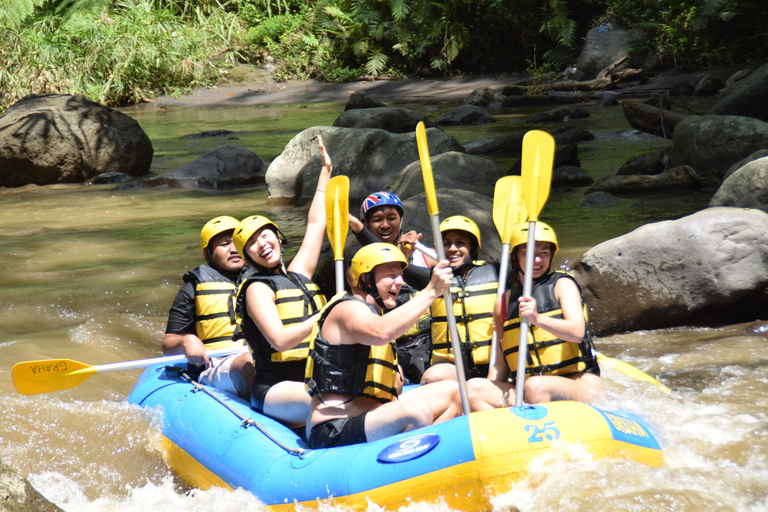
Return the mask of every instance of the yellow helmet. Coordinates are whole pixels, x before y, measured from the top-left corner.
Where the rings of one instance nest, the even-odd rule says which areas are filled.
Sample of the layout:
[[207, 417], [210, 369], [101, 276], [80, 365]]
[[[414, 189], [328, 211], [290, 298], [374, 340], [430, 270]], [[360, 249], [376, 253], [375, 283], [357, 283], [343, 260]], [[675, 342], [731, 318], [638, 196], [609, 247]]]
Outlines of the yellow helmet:
[[[555, 253], [558, 249], [558, 245], [556, 236], [554, 231], [548, 224], [541, 222], [537, 222], [535, 232], [535, 241], [550, 242], [554, 247], [552, 254], [553, 258]], [[515, 228], [510, 245], [513, 253], [519, 245], [523, 245], [527, 243], [529, 234], [528, 223], [520, 224]]]
[[386, 243], [372, 243], [361, 248], [354, 256], [351, 263], [351, 268], [354, 282], [358, 283], [361, 275], [371, 272], [377, 266], [385, 263], [394, 262], [401, 262], [403, 269], [407, 267], [408, 263], [404, 255], [397, 246]]
[[475, 222], [464, 216], [452, 216], [443, 220], [440, 224], [440, 229], [441, 233], [452, 230], [458, 230], [466, 232], [472, 235], [477, 243], [477, 251], [481, 250], [481, 238], [480, 231]]
[[225, 231], [234, 230], [238, 227], [239, 221], [233, 217], [227, 216], [219, 216], [207, 222], [202, 229], [200, 235], [200, 243], [203, 253], [206, 254], [206, 249], [212, 238]]
[[265, 226], [269, 226], [275, 229], [276, 233], [281, 244], [285, 245], [287, 241], [277, 225], [267, 218], [259, 215], [253, 215], [244, 219], [239, 223], [234, 232], [233, 238], [235, 246], [240, 256], [249, 262], [252, 260], [245, 255], [245, 244], [252, 235]]

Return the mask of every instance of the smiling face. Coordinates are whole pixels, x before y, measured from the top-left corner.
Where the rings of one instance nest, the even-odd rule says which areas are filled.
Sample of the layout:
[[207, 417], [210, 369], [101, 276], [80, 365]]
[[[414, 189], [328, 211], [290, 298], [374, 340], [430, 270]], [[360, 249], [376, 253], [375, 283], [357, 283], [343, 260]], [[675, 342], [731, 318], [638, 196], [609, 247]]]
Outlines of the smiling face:
[[462, 264], [466, 259], [470, 257], [470, 253], [472, 249], [472, 241], [466, 232], [455, 230], [450, 230], [443, 233], [443, 244], [445, 255], [450, 267], [455, 268]]
[[269, 226], [265, 226], [254, 233], [248, 240], [245, 245], [245, 253], [255, 264], [268, 269], [276, 266], [280, 263], [281, 249], [280, 243], [276, 232]]
[[399, 262], [388, 262], [376, 266], [373, 270], [373, 277], [377, 291], [386, 309], [392, 309], [397, 307], [397, 298], [400, 290], [404, 283], [402, 278], [403, 268], [403, 264]]
[[211, 264], [219, 268], [225, 272], [235, 274], [241, 270], [245, 262], [238, 253], [233, 241], [232, 235], [234, 230], [229, 230], [218, 234], [211, 239], [207, 249], [210, 253]]
[[402, 218], [397, 208], [391, 206], [385, 205], [370, 210], [366, 216], [365, 225], [372, 234], [381, 242], [395, 244], [400, 234], [401, 224]]
[[[550, 242], [540, 241], [536, 241], [535, 247], [532, 278], [537, 279], [546, 273], [549, 269], [551, 263], [552, 253], [552, 247]], [[527, 252], [527, 248], [525, 244], [518, 246], [516, 253], [516, 257], [521, 269], [525, 269], [525, 264]]]

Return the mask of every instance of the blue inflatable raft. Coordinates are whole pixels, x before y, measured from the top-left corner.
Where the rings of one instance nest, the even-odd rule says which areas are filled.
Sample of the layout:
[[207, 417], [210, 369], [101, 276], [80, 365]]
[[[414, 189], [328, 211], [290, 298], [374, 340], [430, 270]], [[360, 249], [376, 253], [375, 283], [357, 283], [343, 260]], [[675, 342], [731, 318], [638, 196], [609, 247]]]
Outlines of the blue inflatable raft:
[[651, 429], [640, 419], [628, 413], [606, 411], [580, 402], [556, 402], [544, 405], [507, 408], [475, 413], [375, 442], [329, 449], [310, 450], [302, 439], [283, 425], [252, 410], [245, 401], [213, 388], [199, 388], [163, 366], [149, 368], [142, 374], [128, 398], [129, 402], [149, 408], [160, 407], [163, 419], [164, 457], [172, 468], [191, 485], [203, 489], [218, 486], [230, 489], [245, 488], [272, 509], [316, 508], [321, 502], [332, 500], [335, 505], [354, 510], [367, 509], [369, 501], [390, 510], [410, 503], [443, 501], [454, 510], [490, 510], [489, 498], [510, 489], [513, 482], [526, 476], [531, 459], [544, 455], [559, 443], [577, 443], [596, 457], [627, 459], [653, 466], [662, 465], [661, 448]]

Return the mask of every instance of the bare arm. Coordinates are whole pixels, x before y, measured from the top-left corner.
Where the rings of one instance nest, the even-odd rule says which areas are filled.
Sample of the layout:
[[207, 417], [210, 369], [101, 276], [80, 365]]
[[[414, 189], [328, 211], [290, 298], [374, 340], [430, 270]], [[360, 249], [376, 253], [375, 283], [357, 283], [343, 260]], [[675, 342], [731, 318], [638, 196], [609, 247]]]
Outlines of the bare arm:
[[314, 316], [300, 323], [284, 326], [279, 315], [275, 303], [276, 298], [273, 290], [265, 284], [257, 282], [250, 285], [246, 291], [246, 306], [248, 314], [260, 331], [275, 350], [282, 352], [295, 347], [309, 335], [316, 320]]
[[350, 214], [348, 216], [348, 220], [349, 226], [353, 232], [353, 233], [357, 234], [358, 233], [362, 230], [364, 226], [362, 222], [354, 216]]
[[307, 226], [302, 243], [296, 255], [289, 265], [288, 270], [299, 273], [307, 277], [312, 278], [317, 265], [326, 229], [325, 196], [325, 191], [332, 172], [332, 163], [320, 135], [317, 136], [322, 163], [322, 167], [313, 199], [308, 213]]
[[583, 339], [586, 328], [586, 324], [582, 309], [580, 293], [576, 284], [570, 279], [564, 278], [558, 280], [555, 286], [555, 296], [560, 304], [562, 312], [562, 319], [555, 318], [537, 313], [535, 300], [531, 297], [520, 297], [520, 316], [527, 319], [530, 325], [534, 325], [547, 331], [561, 340], [578, 343]]
[[191, 364], [207, 364], [209, 361], [204, 343], [194, 334], [178, 334], [168, 333], [164, 335], [162, 342], [162, 350], [164, 355], [177, 355], [184, 354]]

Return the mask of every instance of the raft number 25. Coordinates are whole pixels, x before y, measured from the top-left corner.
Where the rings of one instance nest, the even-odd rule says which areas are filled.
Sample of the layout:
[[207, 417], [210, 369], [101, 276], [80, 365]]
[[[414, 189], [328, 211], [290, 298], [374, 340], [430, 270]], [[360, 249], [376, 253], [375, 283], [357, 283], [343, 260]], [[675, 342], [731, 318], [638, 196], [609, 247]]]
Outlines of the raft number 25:
[[527, 432], [531, 432], [531, 434], [528, 438], [528, 443], [540, 442], [544, 441], [544, 438], [551, 441], [559, 438], [560, 432], [557, 428], [553, 426], [555, 422], [553, 421], [544, 423], [541, 428], [533, 424], [527, 424], [524, 428]]

